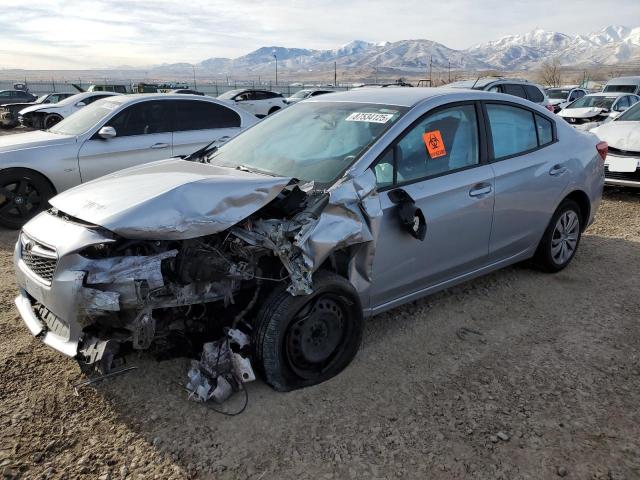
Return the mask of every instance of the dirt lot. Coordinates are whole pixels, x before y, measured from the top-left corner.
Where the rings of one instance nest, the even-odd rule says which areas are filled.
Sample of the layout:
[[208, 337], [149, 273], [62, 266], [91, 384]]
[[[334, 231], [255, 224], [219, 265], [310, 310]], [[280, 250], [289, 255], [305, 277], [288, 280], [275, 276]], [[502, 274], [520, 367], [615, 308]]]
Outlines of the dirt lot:
[[[320, 386], [286, 394], [274, 392], [260, 381], [249, 385], [249, 406], [239, 417], [226, 417], [189, 401], [178, 385], [185, 380], [186, 360], [158, 362], [144, 355], [129, 359], [138, 369], [75, 395], [70, 385], [81, 377], [74, 362], [39, 344], [21, 323], [12, 302], [15, 292], [10, 259], [17, 233], [0, 230], [0, 469], [6, 478], [96, 478], [335, 479], [414, 478], [543, 479], [564, 477], [574, 479], [640, 479], [640, 194], [633, 191], [608, 190], [597, 221], [584, 237], [573, 264], [559, 275], [545, 275], [522, 266], [510, 268], [376, 317], [367, 323], [363, 347], [352, 366], [336, 378]], [[238, 394], [225, 408], [234, 409], [243, 399]]]

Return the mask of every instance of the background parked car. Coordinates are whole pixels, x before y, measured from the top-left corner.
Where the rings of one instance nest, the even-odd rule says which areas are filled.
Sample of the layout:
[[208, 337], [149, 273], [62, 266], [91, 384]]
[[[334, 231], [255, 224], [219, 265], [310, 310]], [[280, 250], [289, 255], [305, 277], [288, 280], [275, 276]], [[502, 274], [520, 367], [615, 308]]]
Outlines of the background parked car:
[[191, 89], [174, 89], [167, 93], [178, 94], [184, 94], [199, 95], [201, 96], [206, 95], [202, 92]]
[[546, 108], [550, 111], [554, 111], [543, 88], [536, 84], [526, 80], [497, 77], [487, 77], [474, 80], [467, 80], [455, 82], [445, 85], [446, 87], [457, 88], [470, 88], [476, 90], [481, 90], [508, 94], [532, 101]]
[[334, 93], [334, 90], [320, 89], [303, 89], [288, 97], [284, 100], [288, 104], [293, 104], [305, 99], [316, 96], [329, 93]]
[[0, 105], [10, 104], [17, 103], [23, 103], [34, 102], [37, 98], [36, 96], [23, 90], [0, 90]]
[[639, 96], [617, 92], [605, 93], [601, 92], [587, 95], [573, 102], [563, 109], [558, 114], [574, 127], [584, 130], [590, 130], [610, 118], [615, 118], [628, 108], [640, 100]]
[[88, 87], [87, 92], [112, 92], [116, 93], [125, 94], [132, 93], [132, 90], [130, 86], [122, 84], [94, 84]]
[[636, 94], [636, 95], [640, 95], [640, 76], [628, 76], [624, 77], [620, 77], [609, 80], [605, 85], [603, 89], [603, 93], [612, 93], [616, 92]]
[[218, 99], [222, 100], [228, 103], [232, 103], [252, 113], [259, 118], [269, 115], [287, 106], [285, 99], [281, 93], [266, 90], [248, 89], [236, 89], [224, 93], [218, 96]]
[[640, 101], [633, 105], [613, 120], [605, 123], [590, 131], [596, 135], [602, 140], [607, 142], [609, 146], [608, 153], [605, 163], [605, 184], [617, 185], [640, 188]]
[[590, 93], [586, 89], [575, 87], [563, 87], [561, 88], [549, 88], [545, 90], [549, 100], [549, 104], [553, 107], [554, 114], [558, 112], [574, 101]]
[[18, 120], [21, 125], [39, 129], [46, 129], [50, 128], [65, 118], [82, 108], [98, 100], [120, 94], [109, 92], [86, 92], [73, 95], [57, 103], [48, 105], [33, 105], [23, 109], [18, 112]]
[[180, 155], [187, 155], [214, 141], [224, 141], [258, 121], [253, 115], [209, 97], [159, 94], [144, 94], [128, 96], [113, 95], [86, 107], [65, 119], [47, 131], [30, 132], [0, 137], [0, 225], [16, 228], [29, 218], [46, 207], [47, 200], [56, 193], [114, 171], [152, 161]]
[[0, 126], [7, 128], [11, 128], [16, 126], [19, 124], [18, 117], [18, 112], [27, 107], [33, 105], [41, 105], [57, 103], [71, 96], [75, 95], [75, 93], [52, 93], [38, 97], [34, 102], [16, 103], [4, 105], [0, 105]]

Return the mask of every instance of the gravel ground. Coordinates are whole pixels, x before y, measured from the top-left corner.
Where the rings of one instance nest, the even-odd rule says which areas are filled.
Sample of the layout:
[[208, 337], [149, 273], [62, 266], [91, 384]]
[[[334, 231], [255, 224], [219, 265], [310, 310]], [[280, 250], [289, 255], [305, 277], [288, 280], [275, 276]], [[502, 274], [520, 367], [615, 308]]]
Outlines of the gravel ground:
[[[522, 266], [509, 268], [368, 320], [363, 345], [353, 364], [341, 375], [319, 386], [285, 394], [273, 392], [262, 381], [248, 385], [249, 407], [239, 416], [229, 418], [188, 400], [177, 384], [185, 381], [186, 359], [157, 362], [144, 354], [128, 360], [139, 369], [74, 394], [71, 384], [81, 378], [75, 363], [50, 350], [31, 337], [12, 304], [15, 293], [10, 256], [17, 233], [0, 230], [0, 461], [5, 478], [168, 479], [381, 479], [385, 478], [570, 479], [640, 479], [640, 332], [638, 326], [640, 307], [640, 192], [608, 189], [596, 223], [589, 229], [571, 266], [557, 275], [546, 275]], [[224, 407], [231, 410], [243, 402], [238, 394]]]

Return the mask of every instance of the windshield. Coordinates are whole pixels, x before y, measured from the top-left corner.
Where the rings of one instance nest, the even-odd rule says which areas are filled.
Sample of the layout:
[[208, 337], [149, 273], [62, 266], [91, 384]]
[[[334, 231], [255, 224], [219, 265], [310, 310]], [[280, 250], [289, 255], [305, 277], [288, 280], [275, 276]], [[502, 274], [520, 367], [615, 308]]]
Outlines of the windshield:
[[267, 118], [222, 146], [210, 155], [209, 162], [217, 165], [244, 168], [277, 176], [291, 177], [327, 185], [335, 180], [376, 140], [406, 111], [405, 107], [345, 102], [310, 102], [297, 104]]
[[587, 108], [592, 107], [606, 109], [610, 109], [612, 105], [618, 97], [612, 96], [613, 97], [601, 96], [585, 96], [571, 103], [568, 108]]
[[638, 102], [628, 109], [619, 116], [616, 121], [640, 121], [640, 102]]
[[230, 90], [218, 96], [217, 98], [222, 99], [230, 100], [231, 99], [239, 93], [240, 93], [246, 90], [238, 89], [233, 89], [235, 90]]
[[311, 91], [312, 90], [300, 90], [291, 96], [291, 98], [296, 98], [303, 99], [310, 95]]
[[551, 99], [558, 99], [565, 100], [569, 97], [570, 90], [549, 89], [547, 92], [548, 97]]
[[79, 135], [86, 132], [108, 116], [121, 105], [119, 102], [114, 102], [110, 100], [98, 100], [76, 112], [53, 126], [49, 131], [55, 133], [69, 135]]
[[37, 98], [34, 103], [38, 104], [43, 103], [48, 96], [49, 95], [45, 94]]
[[608, 85], [604, 88], [603, 92], [614, 92], [631, 93], [635, 93], [635, 91], [637, 87], [636, 85]]

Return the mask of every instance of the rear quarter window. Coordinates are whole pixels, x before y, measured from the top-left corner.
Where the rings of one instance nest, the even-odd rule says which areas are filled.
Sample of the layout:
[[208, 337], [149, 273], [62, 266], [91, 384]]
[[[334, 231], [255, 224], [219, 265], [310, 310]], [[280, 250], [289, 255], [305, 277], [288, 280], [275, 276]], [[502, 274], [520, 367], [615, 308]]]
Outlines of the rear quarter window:
[[543, 101], [544, 100], [544, 96], [540, 90], [536, 87], [532, 85], [524, 85], [524, 88], [527, 94], [528, 99], [532, 101], [532, 102], [539, 103]]

